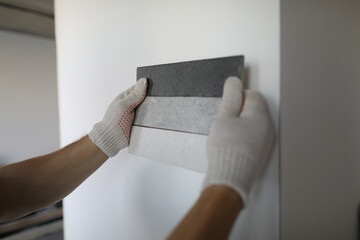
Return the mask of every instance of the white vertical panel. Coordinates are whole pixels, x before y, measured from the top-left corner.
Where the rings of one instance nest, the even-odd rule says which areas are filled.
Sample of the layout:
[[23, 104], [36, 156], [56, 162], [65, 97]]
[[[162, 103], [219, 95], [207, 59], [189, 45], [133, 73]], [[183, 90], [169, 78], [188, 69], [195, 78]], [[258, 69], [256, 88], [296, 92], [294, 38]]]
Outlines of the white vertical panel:
[[[91, 131], [92, 124], [102, 119], [108, 105], [117, 94], [136, 82], [136, 67], [164, 63], [244, 54], [246, 59], [246, 72], [251, 88], [261, 90], [269, 102], [272, 116], [277, 126], [279, 107], [279, 0], [207, 1], [140, 1], [63, 0], [55, 2], [59, 82], [61, 135], [62, 146]], [[65, 235], [68, 240], [83, 239], [162, 239], [166, 237], [198, 197], [204, 175], [172, 166], [165, 165], [128, 154], [126, 148], [117, 156], [110, 160], [65, 200]], [[257, 183], [252, 193], [249, 208], [242, 213], [232, 234], [232, 239], [278, 239], [279, 219], [279, 171], [278, 151], [275, 151], [268, 169]]]

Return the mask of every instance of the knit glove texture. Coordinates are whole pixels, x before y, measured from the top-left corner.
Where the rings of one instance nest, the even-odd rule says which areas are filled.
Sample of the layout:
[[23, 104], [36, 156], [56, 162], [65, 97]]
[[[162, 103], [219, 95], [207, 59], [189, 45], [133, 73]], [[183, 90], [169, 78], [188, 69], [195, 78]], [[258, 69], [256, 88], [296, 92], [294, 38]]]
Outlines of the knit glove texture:
[[254, 91], [243, 91], [242, 81], [236, 77], [229, 77], [226, 81], [224, 86], [222, 104], [217, 118], [212, 126], [208, 137], [207, 148], [208, 166], [202, 189], [204, 189], [211, 185], [225, 185], [237, 191], [246, 205], [250, 189], [256, 175], [264, 166], [271, 153], [276, 134], [271, 120], [266, 102], [262, 95], [258, 92]]
[[108, 156], [111, 157], [115, 156], [119, 151], [129, 145], [131, 127], [134, 119], [135, 113], [134, 111], [136, 107], [142, 103], [146, 95], [147, 83], [147, 79], [142, 78], [135, 85], [118, 95], [109, 106], [102, 121], [95, 124], [92, 130], [89, 134], [90, 139]]

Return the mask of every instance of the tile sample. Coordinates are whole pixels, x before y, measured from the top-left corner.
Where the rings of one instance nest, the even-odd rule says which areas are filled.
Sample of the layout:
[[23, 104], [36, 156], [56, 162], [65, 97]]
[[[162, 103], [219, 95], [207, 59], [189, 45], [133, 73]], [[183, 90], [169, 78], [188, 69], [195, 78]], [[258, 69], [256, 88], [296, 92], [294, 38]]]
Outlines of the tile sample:
[[203, 135], [188, 133], [173, 131], [150, 128], [133, 126], [131, 132], [129, 152], [133, 154], [157, 161], [200, 172], [205, 172], [207, 167], [206, 148], [206, 144], [207, 136]]
[[144, 77], [148, 79], [148, 89], [147, 96], [144, 101], [136, 110], [134, 125], [132, 129], [129, 149], [130, 153], [158, 161], [197, 171], [204, 172], [206, 168], [206, 142], [207, 136], [220, 108], [224, 82], [228, 76], [237, 76], [243, 80], [244, 56], [233, 56], [229, 57], [158, 65], [137, 68], [137, 79]]
[[133, 125], [137, 126], [154, 127], [152, 128], [164, 129], [201, 134], [207, 135], [213, 122], [215, 119], [220, 107], [221, 102], [221, 98], [203, 97], [150, 97], [145, 98], [144, 102], [137, 108], [135, 118]]
[[211, 97], [221, 97], [222, 95], [223, 84], [228, 76], [237, 76], [241, 79], [243, 79], [244, 56], [234, 56], [230, 57], [218, 58], [184, 62], [150, 66], [142, 67], [137, 67], [137, 79], [144, 77], [148, 79], [148, 84], [149, 84], [147, 96], [169, 96], [167, 97], [184, 96]]

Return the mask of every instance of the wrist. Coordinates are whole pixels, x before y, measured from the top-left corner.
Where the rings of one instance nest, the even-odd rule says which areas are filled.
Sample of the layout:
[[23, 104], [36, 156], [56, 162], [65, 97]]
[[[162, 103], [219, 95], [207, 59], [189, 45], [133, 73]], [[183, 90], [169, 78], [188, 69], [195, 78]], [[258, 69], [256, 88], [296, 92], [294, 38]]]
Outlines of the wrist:
[[230, 187], [223, 185], [213, 185], [204, 189], [202, 193], [200, 198], [203, 198], [208, 205], [210, 206], [215, 204], [215, 205], [219, 202], [220, 202], [225, 205], [229, 206], [233, 206], [234, 210], [239, 211], [243, 209], [244, 205], [243, 200], [240, 194], [235, 190]]
[[207, 154], [209, 160], [205, 180], [204, 178], [203, 189], [204, 189], [210, 186], [217, 185], [221, 185], [226, 186], [236, 191], [241, 197], [245, 206], [247, 204], [249, 192], [253, 181], [255, 172], [253, 159], [252, 159], [236, 150], [229, 148], [209, 148], [208, 144]]
[[85, 138], [86, 142], [89, 144], [88, 151], [92, 153], [92, 154], [103, 162], [105, 162], [109, 157], [104, 151], [99, 148], [90, 138], [88, 134]]
[[109, 122], [102, 121], [94, 125], [93, 130], [89, 133], [89, 137], [95, 145], [105, 153], [108, 157], [112, 157], [116, 155], [120, 150], [128, 146], [128, 142], [124, 135], [121, 134], [120, 129], [117, 125], [110, 122]]

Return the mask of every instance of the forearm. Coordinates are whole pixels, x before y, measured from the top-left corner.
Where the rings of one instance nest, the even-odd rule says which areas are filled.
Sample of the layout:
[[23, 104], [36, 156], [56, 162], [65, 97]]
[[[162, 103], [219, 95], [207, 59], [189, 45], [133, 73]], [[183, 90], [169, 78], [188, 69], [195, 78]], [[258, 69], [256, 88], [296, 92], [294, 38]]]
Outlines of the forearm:
[[105, 162], [109, 158], [86, 136], [78, 141], [62, 149], [53, 153], [6, 166], [0, 169], [0, 195], [5, 197], [0, 197], [0, 222], [5, 221], [19, 217], [45, 207], [62, 199], [70, 193]]
[[227, 238], [236, 219], [243, 206], [243, 204], [240, 195], [230, 188], [218, 185], [220, 186], [211, 186], [204, 190], [196, 203], [190, 211], [172, 233], [169, 237], [170, 240], [183, 239], [225, 239]]

